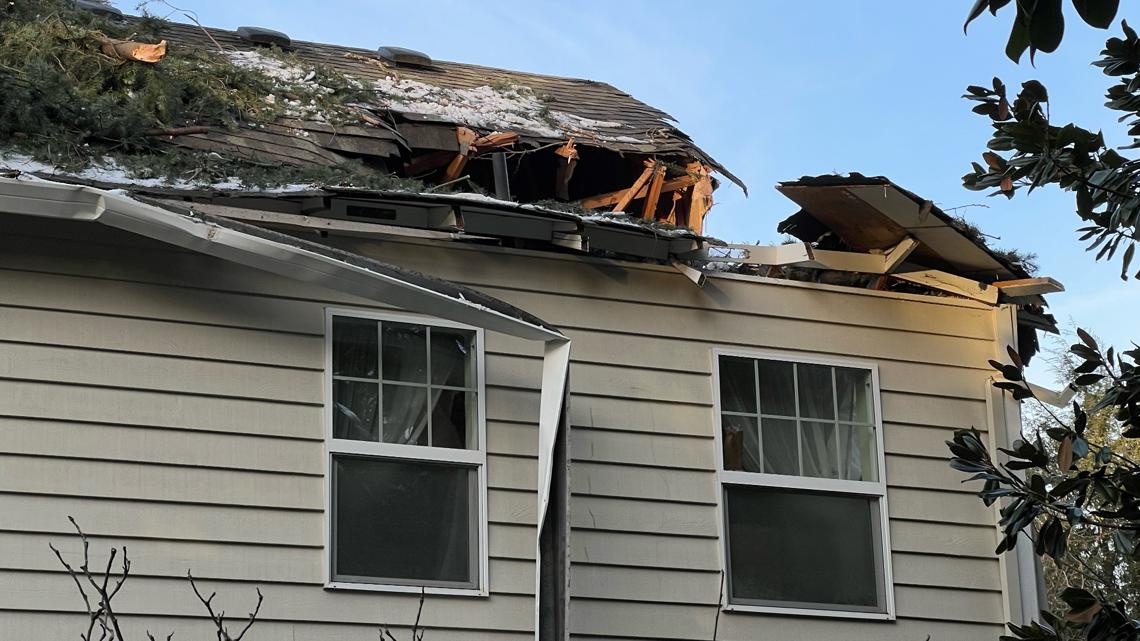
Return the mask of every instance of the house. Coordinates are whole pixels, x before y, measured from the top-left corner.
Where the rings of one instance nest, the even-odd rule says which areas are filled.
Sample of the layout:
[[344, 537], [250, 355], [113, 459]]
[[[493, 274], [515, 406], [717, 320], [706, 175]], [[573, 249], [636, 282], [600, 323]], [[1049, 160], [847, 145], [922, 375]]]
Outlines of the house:
[[[1059, 290], [923, 199], [885, 179], [858, 175], [808, 177], [776, 187], [802, 209], [781, 226], [800, 241], [772, 247], [733, 245], [702, 235], [717, 178], [735, 179], [656, 110], [607, 85], [442, 62], [392, 47], [377, 52], [298, 42], [263, 28], [235, 32], [164, 23], [164, 51], [222, 49], [218, 56], [296, 85], [327, 66], [359, 82], [405, 86], [352, 108], [353, 125], [300, 109], [268, 125], [161, 131], [171, 149], [315, 168], [355, 158], [379, 173], [427, 177], [421, 188], [300, 186], [254, 189], [239, 181], [200, 183], [141, 177], [106, 163], [62, 171], [13, 152], [0, 159], [0, 206], [0, 630], [13, 639], [72, 638], [88, 625], [82, 598], [48, 542], [74, 567], [82, 557], [69, 515], [89, 534], [94, 566], [113, 545], [128, 548], [132, 574], [115, 601], [127, 637], [208, 635], [212, 627], [184, 577], [188, 568], [230, 613], [252, 610], [256, 586], [265, 599], [247, 639], [373, 639], [382, 623], [402, 640], [418, 622], [427, 640], [600, 639], [972, 640], [999, 636], [1005, 621], [1033, 616], [1040, 596], [1031, 549], [995, 557], [996, 518], [946, 464], [945, 439], [971, 425], [1004, 444], [1019, 430], [1018, 404], [990, 387], [989, 359], [1006, 360], [1010, 344], [1027, 360], [1036, 350], [1036, 332], [1054, 329], [1041, 295]], [[458, 192], [436, 188], [468, 176]]]

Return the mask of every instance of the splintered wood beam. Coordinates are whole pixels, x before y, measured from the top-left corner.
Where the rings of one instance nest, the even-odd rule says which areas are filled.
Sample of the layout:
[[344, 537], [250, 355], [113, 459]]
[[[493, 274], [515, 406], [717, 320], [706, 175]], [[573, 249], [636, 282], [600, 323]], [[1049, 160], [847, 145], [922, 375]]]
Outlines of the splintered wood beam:
[[[770, 246], [730, 244], [707, 247], [690, 255], [683, 255], [682, 258], [692, 258], [714, 262], [728, 262], [742, 264], [749, 264], [775, 266], [785, 265], [808, 264], [815, 260], [815, 250], [805, 243], [791, 243], [786, 245]], [[711, 252], [715, 251], [727, 251], [740, 252], [742, 256], [722, 256]]]
[[468, 156], [510, 147], [517, 143], [519, 139], [519, 134], [512, 132], [498, 132], [475, 139], [471, 142], [468, 149]]
[[[586, 209], [596, 209], [613, 205], [621, 200], [629, 190], [624, 189], [601, 194], [581, 200], [580, 205]], [[662, 193], [669, 193], [685, 189], [696, 182], [695, 178], [689, 175], [666, 180], [662, 185]], [[648, 191], [648, 185], [643, 185], [641, 189], [634, 195], [632, 199], [644, 198]]]
[[579, 155], [572, 138], [563, 145], [554, 151], [555, 155], [559, 156], [562, 160], [558, 162], [555, 180], [555, 194], [557, 199], [565, 201], [569, 199], [569, 184], [578, 163]]
[[664, 218], [660, 219], [667, 224], [676, 225], [676, 216], [678, 203], [683, 197], [680, 192], [675, 191], [672, 193], [670, 210]]
[[992, 305], [997, 303], [999, 289], [979, 282], [937, 270], [921, 271], [891, 274], [894, 278], [957, 295], [987, 303]]
[[688, 163], [686, 170], [697, 179], [692, 188], [689, 210], [685, 222], [686, 226], [698, 234], [703, 233], [703, 220], [713, 205], [713, 193], [714, 189], [709, 169], [703, 164], [698, 162]]
[[993, 282], [993, 286], [998, 288], [1004, 294], [1015, 297], [1039, 295], [1063, 292], [1064, 288], [1061, 283], [1050, 277], [1032, 278]]
[[885, 255], [885, 258], [882, 273], [886, 274], [892, 272], [901, 265], [920, 244], [918, 241], [908, 236], [901, 241]]
[[459, 146], [458, 152], [448, 165], [441, 182], [446, 183], [456, 180], [462, 172], [468, 160], [472, 145], [478, 137], [475, 132], [465, 127], [458, 127], [456, 130], [456, 136]]
[[658, 164], [654, 171], [643, 206], [641, 219], [650, 220], [656, 219], [656, 209], [661, 195], [666, 169], [663, 164]]
[[[792, 265], [816, 269], [872, 274], [889, 274], [917, 247], [918, 242], [908, 237], [886, 254], [879, 254], [815, 249], [805, 243], [797, 243], [775, 246], [738, 245], [734, 244], [710, 247], [703, 259], [715, 262], [733, 262], [743, 264], [759, 264], [771, 266]], [[740, 252], [744, 256], [724, 256], [708, 255], [709, 250], [718, 250]]]
[[633, 199], [635, 195], [641, 188], [645, 186], [655, 169], [655, 163], [651, 161], [646, 161], [644, 170], [629, 189], [627, 189], [622, 197], [615, 205], [612, 210], [614, 212], [623, 212]]

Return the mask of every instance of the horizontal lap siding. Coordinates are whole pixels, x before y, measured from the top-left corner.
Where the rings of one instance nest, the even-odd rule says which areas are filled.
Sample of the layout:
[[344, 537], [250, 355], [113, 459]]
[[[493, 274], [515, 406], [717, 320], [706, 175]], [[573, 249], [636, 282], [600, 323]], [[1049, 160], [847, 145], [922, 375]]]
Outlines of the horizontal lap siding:
[[[47, 546], [53, 541], [72, 562], [80, 549], [65, 517], [73, 516], [92, 536], [93, 555], [100, 559], [110, 546], [128, 545], [134, 576], [117, 599], [129, 630], [176, 631], [176, 639], [200, 631], [200, 608], [182, 577], [188, 568], [215, 590], [228, 610], [245, 612], [256, 585], [267, 595], [262, 617], [251, 638], [372, 639], [381, 621], [405, 637], [416, 612], [416, 597], [324, 590], [323, 326], [325, 305], [357, 306], [346, 296], [116, 234], [95, 233], [90, 245], [70, 226], [50, 225], [64, 240], [17, 234], [0, 237], [0, 515], [0, 629], [19, 638], [67, 638], [81, 630], [81, 600]], [[516, 389], [510, 371], [488, 369], [489, 598], [427, 597], [423, 617], [433, 639], [529, 639], [533, 619], [537, 389]], [[525, 344], [511, 347], [515, 357], [534, 357], [540, 348]]]
[[[867, 359], [879, 363], [884, 414], [892, 541], [899, 623], [852, 623], [731, 613], [721, 615], [719, 638], [831, 639], [982, 638], [999, 634], [1001, 603], [992, 516], [945, 465], [945, 445], [955, 428], [986, 427], [983, 386], [993, 348], [992, 311], [953, 301], [915, 300], [715, 278], [701, 290], [671, 271], [459, 248], [426, 250], [415, 242], [342, 243], [388, 262], [468, 284], [532, 312], [572, 336], [572, 630], [577, 637], [709, 639], [719, 578], [711, 348], [722, 345]], [[0, 418], [0, 427], [16, 435], [8, 452], [38, 459], [30, 465], [46, 471], [61, 468], [51, 456], [102, 459], [121, 452], [113, 469], [82, 462], [85, 471], [139, 489], [132, 501], [91, 498], [80, 492], [0, 495], [0, 506], [23, 511], [46, 500], [58, 510], [84, 510], [111, 535], [219, 546], [231, 556], [252, 545], [257, 553], [234, 566], [250, 574], [278, 550], [307, 559], [319, 553], [323, 538], [320, 510], [321, 436], [319, 394], [288, 391], [320, 381], [324, 304], [378, 308], [376, 304], [105, 232], [88, 245], [73, 230], [59, 229], [66, 241], [32, 247], [36, 229], [18, 229], [27, 237], [0, 241], [0, 322], [21, 328], [0, 338], [0, 353], [32, 357], [24, 374], [7, 375], [0, 360]], [[533, 557], [535, 450], [541, 352], [534, 344], [497, 334], [487, 334], [492, 582]], [[203, 504], [178, 488], [180, 481], [211, 476], [253, 482], [240, 491], [217, 479], [217, 500]], [[61, 362], [94, 363], [116, 358], [117, 369], [102, 378]], [[90, 430], [79, 442], [60, 447], [36, 437], [57, 439], [77, 426]], [[107, 253], [121, 245], [151, 269], [141, 270]], [[519, 597], [520, 572], [491, 601]], [[170, 510], [170, 523], [151, 523], [145, 516], [150, 509]], [[92, 509], [110, 504], [123, 518], [97, 517]], [[487, 630], [517, 630], [479, 615]], [[39, 516], [30, 531], [57, 532]], [[298, 613], [296, 626], [327, 630]], [[268, 527], [246, 521], [264, 514]], [[503, 612], [499, 606], [484, 603], [483, 612]], [[168, 474], [151, 468], [185, 466]], [[264, 479], [288, 478], [279, 488]], [[291, 522], [293, 533], [273, 528]], [[262, 508], [245, 504], [260, 496]]]
[[[522, 259], [457, 251], [418, 259], [404, 243], [385, 243], [375, 255], [406, 260], [409, 265], [463, 281], [517, 305], [564, 329], [574, 341], [571, 370], [572, 538], [572, 629], [576, 636], [698, 639], [710, 637], [720, 577], [717, 527], [711, 348], [723, 345], [872, 360], [880, 367], [898, 624], [856, 624], [856, 636], [848, 635], [849, 624], [732, 613], [722, 614], [719, 638], [925, 638], [970, 639], [1000, 634], [1002, 604], [992, 516], [946, 464], [945, 444], [955, 429], [986, 426], [984, 384], [993, 350], [991, 312], [974, 308], [712, 280], [703, 293], [678, 275], [634, 269], [614, 288], [605, 274], [544, 260], [522, 268]], [[491, 338], [489, 363], [516, 371], [515, 391], [537, 389], [541, 360], [508, 355], [511, 339]], [[691, 625], [697, 611], [708, 620], [708, 629]]]

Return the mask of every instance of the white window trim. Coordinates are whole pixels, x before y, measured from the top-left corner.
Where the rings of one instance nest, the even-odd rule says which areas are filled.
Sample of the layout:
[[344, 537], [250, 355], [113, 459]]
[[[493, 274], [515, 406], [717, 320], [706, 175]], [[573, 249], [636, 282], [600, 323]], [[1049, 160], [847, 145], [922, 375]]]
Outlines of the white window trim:
[[[326, 589], [482, 597], [489, 597], [488, 493], [484, 329], [425, 315], [329, 307], [325, 309], [324, 398], [323, 418], [324, 422], [325, 495], [323, 560]], [[454, 587], [336, 581], [333, 577], [332, 461], [335, 454], [359, 455], [389, 459], [404, 459], [473, 465], [477, 467], [477, 533], [476, 550], [478, 575], [475, 587]], [[475, 335], [478, 449], [472, 450], [333, 439], [332, 320], [334, 316], [344, 316], [391, 322], [399, 322], [471, 330]]]
[[[711, 350], [714, 431], [717, 480], [717, 508], [718, 550], [721, 570], [726, 578], [722, 583], [720, 602], [724, 611], [820, 617], [894, 621], [896, 617], [890, 537], [881, 397], [877, 362], [840, 357], [824, 357], [780, 351], [757, 349], [715, 348]], [[726, 531], [727, 514], [724, 485], [729, 484], [790, 489], [813, 490], [825, 492], [878, 497], [885, 612], [872, 612], [837, 609], [746, 604], [734, 604], [729, 601], [729, 565]], [[743, 472], [724, 469], [722, 436], [719, 361], [721, 356], [729, 356], [866, 369], [871, 371], [879, 480], [874, 482]]]

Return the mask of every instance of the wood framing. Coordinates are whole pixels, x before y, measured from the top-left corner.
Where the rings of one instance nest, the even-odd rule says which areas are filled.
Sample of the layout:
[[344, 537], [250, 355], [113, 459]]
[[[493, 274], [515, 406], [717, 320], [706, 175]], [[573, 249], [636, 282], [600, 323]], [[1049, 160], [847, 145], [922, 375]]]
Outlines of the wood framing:
[[984, 302], [992, 305], [997, 303], [999, 289], [989, 285], [937, 270], [926, 270], [913, 272], [892, 274], [895, 278], [934, 289]]
[[623, 212], [633, 199], [637, 192], [644, 187], [654, 172], [656, 162], [650, 161], [646, 161], [644, 170], [629, 189], [625, 190], [624, 194], [615, 205], [612, 210], [614, 212]]
[[993, 286], [998, 288], [1002, 293], [1015, 297], [1040, 295], [1063, 292], [1065, 287], [1058, 281], [1049, 277], [1032, 278], [994, 282]]
[[579, 155], [573, 139], [569, 139], [565, 144], [555, 150], [555, 154], [564, 160], [558, 162], [555, 179], [555, 193], [557, 199], [564, 200], [569, 200], [569, 183], [572, 178], [578, 162]]
[[690, 205], [685, 222], [690, 229], [699, 234], [703, 232], [703, 221], [713, 204], [713, 192], [715, 188], [713, 184], [709, 168], [700, 162], [694, 162], [687, 165], [687, 169], [690, 174], [696, 177], [695, 183], [692, 188], [690, 200]]
[[[582, 207], [588, 209], [596, 209], [610, 206], [620, 201], [628, 193], [628, 188], [616, 191], [610, 192], [587, 198], [580, 201]], [[663, 194], [679, 191], [693, 185], [696, 181], [692, 176], [687, 175], [663, 181], [661, 190]], [[644, 198], [648, 191], [648, 185], [643, 185], [631, 199]]]
[[655, 213], [662, 191], [662, 187], [666, 170], [664, 164], [657, 164], [654, 170], [653, 177], [649, 185], [648, 191], [643, 205], [642, 218], [648, 220], [652, 220], [656, 218]]
[[716, 247], [711, 249], [739, 251], [745, 254], [741, 257], [729, 256], [719, 257], [709, 253], [702, 259], [716, 262], [734, 262], [744, 264], [756, 264], [773, 266], [794, 265], [805, 267], [872, 274], [889, 274], [896, 270], [918, 246], [918, 241], [908, 237], [885, 254], [873, 254], [816, 249], [805, 243], [797, 243], [775, 246], [736, 245], [730, 244]]
[[459, 149], [457, 153], [451, 161], [446, 170], [442, 179], [443, 182], [450, 182], [455, 180], [459, 177], [466, 165], [470, 154], [472, 145], [478, 137], [475, 132], [465, 127], [458, 127], [456, 130], [456, 137], [459, 144]]

